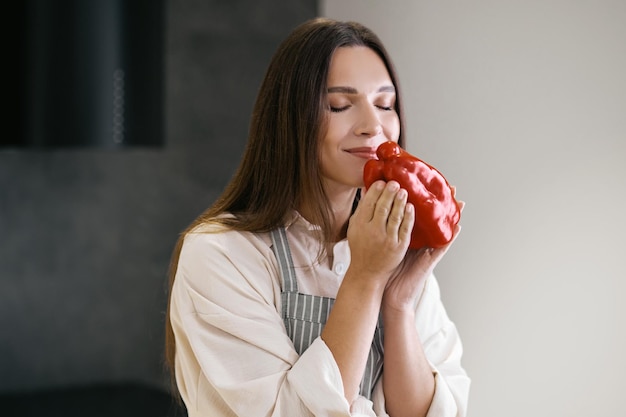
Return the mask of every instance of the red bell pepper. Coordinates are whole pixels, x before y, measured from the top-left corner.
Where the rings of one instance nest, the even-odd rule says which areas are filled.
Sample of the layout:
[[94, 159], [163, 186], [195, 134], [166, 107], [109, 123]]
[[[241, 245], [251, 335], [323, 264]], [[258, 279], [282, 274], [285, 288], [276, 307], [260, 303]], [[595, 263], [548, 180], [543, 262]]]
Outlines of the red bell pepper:
[[376, 152], [378, 160], [373, 159], [366, 162], [364, 170], [364, 183], [367, 190], [376, 180], [397, 181], [408, 193], [408, 202], [412, 203], [415, 208], [416, 217], [409, 247], [413, 249], [418, 249], [424, 247], [436, 248], [444, 246], [451, 241], [454, 233], [455, 225], [460, 221], [460, 207], [454, 196], [453, 191], [445, 178], [438, 170], [402, 149], [397, 143], [390, 141], [380, 145]]

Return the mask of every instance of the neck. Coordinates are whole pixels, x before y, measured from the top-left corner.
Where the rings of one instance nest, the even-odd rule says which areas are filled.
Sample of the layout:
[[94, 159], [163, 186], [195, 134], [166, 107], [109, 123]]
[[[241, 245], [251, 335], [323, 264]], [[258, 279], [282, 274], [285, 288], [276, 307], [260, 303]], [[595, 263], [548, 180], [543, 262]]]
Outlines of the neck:
[[346, 237], [349, 219], [352, 213], [352, 208], [355, 196], [356, 196], [356, 189], [351, 191], [351, 192], [341, 196], [336, 202], [331, 202], [332, 212], [334, 216], [333, 227], [333, 235], [335, 242]]
[[[331, 214], [331, 236], [331, 240], [336, 242], [346, 237], [347, 231], [348, 221], [351, 215], [353, 202], [356, 195], [357, 188], [343, 188], [343, 190], [329, 190], [327, 187], [326, 192], [330, 204]], [[312, 213], [310, 209], [310, 202], [302, 204], [298, 208], [299, 213], [310, 222], [314, 224]]]

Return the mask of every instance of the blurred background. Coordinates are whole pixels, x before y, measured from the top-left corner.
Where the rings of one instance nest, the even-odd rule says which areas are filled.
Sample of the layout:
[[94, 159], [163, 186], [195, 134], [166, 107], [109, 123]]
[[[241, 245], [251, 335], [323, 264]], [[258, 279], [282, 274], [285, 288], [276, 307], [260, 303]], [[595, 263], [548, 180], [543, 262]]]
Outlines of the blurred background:
[[13, 13], [21, 28], [18, 38], [13, 101], [18, 133], [1, 135], [0, 151], [0, 415], [52, 415], [54, 405], [66, 416], [182, 415], [183, 411], [170, 401], [162, 351], [167, 265], [177, 234], [217, 197], [233, 172], [243, 151], [251, 108], [266, 67], [277, 45], [297, 24], [317, 15], [360, 21], [379, 33], [395, 60], [406, 105], [408, 149], [441, 170], [466, 202], [460, 237], [436, 270], [448, 312], [459, 328], [465, 347], [464, 365], [472, 378], [469, 417], [619, 415], [626, 367], [626, 308], [620, 297], [626, 291], [624, 257], [626, 169], [626, 3], [621, 0], [509, 0], [505, 1], [339, 0], [252, 1], [150, 0], [23, 0]]
[[3, 133], [0, 145], [0, 415], [54, 415], [54, 409], [63, 409], [58, 415], [105, 416], [147, 416], [174, 415], [167, 392], [170, 384], [163, 365], [164, 324], [169, 257], [179, 233], [216, 198], [234, 171], [244, 147], [252, 105], [269, 61], [277, 46], [296, 25], [319, 14], [316, 0], [277, 1], [135, 0], [21, 0], [11, 16], [22, 24], [17, 46], [15, 77], [17, 134]]

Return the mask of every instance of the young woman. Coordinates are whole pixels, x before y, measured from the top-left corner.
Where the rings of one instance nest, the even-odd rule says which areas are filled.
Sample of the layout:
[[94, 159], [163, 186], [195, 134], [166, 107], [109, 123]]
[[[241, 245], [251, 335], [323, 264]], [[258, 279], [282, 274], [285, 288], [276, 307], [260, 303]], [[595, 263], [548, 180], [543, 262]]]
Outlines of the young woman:
[[366, 192], [363, 188], [363, 164], [374, 156], [377, 146], [387, 140], [402, 142], [403, 122], [397, 78], [388, 54], [375, 34], [360, 24], [319, 18], [302, 24], [282, 43], [272, 59], [254, 107], [247, 146], [240, 167], [220, 198], [181, 235], [172, 259], [168, 313], [167, 358], [190, 416], [464, 416], [470, 382], [461, 365], [462, 346], [454, 325], [446, 315], [432, 270], [448, 248], [407, 250], [416, 212], [407, 201], [407, 193], [395, 182], [375, 182]]

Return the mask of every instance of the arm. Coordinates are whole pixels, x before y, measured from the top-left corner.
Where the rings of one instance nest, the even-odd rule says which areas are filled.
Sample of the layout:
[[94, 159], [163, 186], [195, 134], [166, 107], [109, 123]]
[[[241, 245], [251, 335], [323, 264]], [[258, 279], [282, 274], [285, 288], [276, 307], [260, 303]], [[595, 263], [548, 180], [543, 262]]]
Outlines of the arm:
[[395, 277], [390, 281], [388, 289], [385, 294], [385, 304], [383, 310], [383, 320], [385, 328], [384, 348], [385, 348], [383, 385], [387, 410], [392, 417], [413, 416], [426, 416], [435, 392], [435, 377], [426, 356], [415, 325], [416, 320], [415, 309], [416, 300], [423, 291], [425, 281], [432, 263], [430, 250], [410, 251], [402, 267]]
[[387, 411], [391, 417], [414, 416], [426, 416], [435, 392], [435, 377], [426, 357], [419, 336], [415, 327], [415, 314], [410, 312], [396, 312], [388, 310], [383, 312], [383, 317], [385, 329], [385, 337], [384, 346], [385, 352], [383, 374], [383, 386]]
[[273, 254], [266, 244], [250, 234], [228, 232], [224, 233], [195, 233], [187, 236], [182, 250], [172, 294], [171, 318], [176, 337], [176, 374], [178, 386], [191, 415], [238, 415], [293, 416], [330, 415], [349, 416], [349, 407], [343, 395], [340, 373], [327, 346], [319, 338], [299, 357], [285, 331], [280, 310], [280, 284]]
[[406, 204], [407, 195], [405, 190], [400, 191], [398, 183], [392, 181], [388, 183], [376, 182], [367, 192], [350, 220], [348, 235], [352, 259], [338, 293], [335, 304], [321, 336], [331, 351], [341, 373], [346, 400], [351, 404], [357, 397], [367, 358], [379, 313], [384, 290], [390, 275], [400, 262], [408, 246], [414, 217], [412, 206]]
[[[383, 385], [387, 410], [392, 417], [408, 415], [415, 416], [464, 416], [469, 382], [460, 364], [461, 348], [460, 340], [452, 322], [448, 319], [440, 299], [436, 281], [433, 276], [424, 289], [427, 277], [432, 276], [432, 270], [443, 256], [449, 246], [435, 250], [425, 250], [409, 253], [399, 273], [392, 279], [386, 291], [383, 305], [383, 315], [385, 326], [385, 360]], [[415, 301], [420, 297], [419, 304]], [[457, 226], [455, 237], [459, 230]]]

